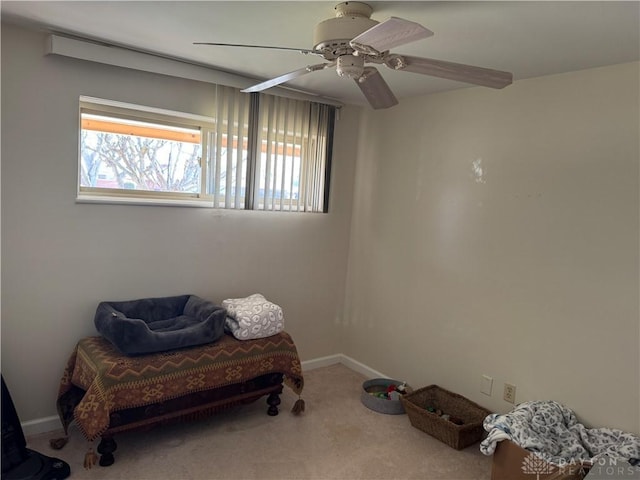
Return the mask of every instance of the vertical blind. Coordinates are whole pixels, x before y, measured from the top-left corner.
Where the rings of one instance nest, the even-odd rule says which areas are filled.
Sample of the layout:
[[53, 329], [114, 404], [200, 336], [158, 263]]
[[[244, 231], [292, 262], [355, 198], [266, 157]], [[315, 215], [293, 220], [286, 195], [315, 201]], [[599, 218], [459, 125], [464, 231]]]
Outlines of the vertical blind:
[[213, 197], [214, 208], [245, 208], [246, 185], [247, 145], [249, 130], [250, 101], [248, 95], [241, 95], [237, 89], [231, 87], [217, 86], [214, 118], [215, 122], [215, 129], [209, 135], [207, 148], [209, 160], [209, 192]]
[[258, 93], [247, 95], [232, 87], [217, 86], [215, 117], [215, 131], [210, 134], [208, 150], [210, 161], [209, 193], [214, 197], [214, 206], [220, 208], [244, 208], [266, 210], [305, 212], [326, 212], [331, 148], [335, 108], [327, 105]]

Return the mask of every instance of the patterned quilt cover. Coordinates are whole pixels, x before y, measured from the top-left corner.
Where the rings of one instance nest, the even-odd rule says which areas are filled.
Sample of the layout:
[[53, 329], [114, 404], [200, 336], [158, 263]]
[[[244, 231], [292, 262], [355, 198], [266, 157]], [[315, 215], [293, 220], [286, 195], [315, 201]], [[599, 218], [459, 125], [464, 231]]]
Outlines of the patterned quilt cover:
[[[110, 413], [117, 411], [158, 403], [193, 393], [239, 383], [272, 373], [284, 373], [284, 383], [296, 393], [301, 394], [304, 383], [296, 347], [290, 335], [283, 331], [276, 335], [258, 340], [240, 341], [229, 335], [224, 335], [218, 342], [191, 348], [133, 357], [123, 355], [107, 340], [99, 336], [87, 337], [78, 342], [67, 363], [59, 388], [57, 404], [59, 414], [66, 433], [73, 419], [88, 440], [94, 440], [108, 429]], [[78, 388], [83, 390], [82, 395], [78, 395]]]
[[594, 462], [606, 457], [627, 461], [631, 458], [640, 458], [640, 438], [633, 434], [610, 428], [600, 428], [588, 429], [578, 421], [573, 411], [555, 401], [534, 401], [521, 403], [508, 414], [491, 414], [485, 418], [483, 425], [489, 435], [480, 443], [480, 451], [486, 455], [492, 455], [498, 442], [507, 439], [554, 465], [560, 466], [579, 461]]

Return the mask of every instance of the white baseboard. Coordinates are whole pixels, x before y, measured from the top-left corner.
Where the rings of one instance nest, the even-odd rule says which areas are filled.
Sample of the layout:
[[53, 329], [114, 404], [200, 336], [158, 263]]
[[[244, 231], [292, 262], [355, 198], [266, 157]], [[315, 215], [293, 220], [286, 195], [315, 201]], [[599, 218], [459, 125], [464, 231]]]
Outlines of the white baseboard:
[[357, 372], [362, 374], [368, 378], [390, 378], [385, 374], [373, 369], [366, 365], [348, 356], [341, 354], [341, 363], [347, 367]]
[[62, 425], [58, 416], [50, 416], [21, 423], [24, 435], [27, 437], [44, 433], [62, 430]]
[[301, 362], [302, 370], [304, 371], [308, 371], [340, 363], [344, 363], [342, 361], [343, 354], [333, 354], [335, 355], [326, 356], [304, 361]]
[[343, 354], [335, 354], [329, 356], [313, 359], [301, 362], [303, 371], [309, 371], [314, 369], [328, 366], [339, 363], [369, 378], [388, 378], [387, 376], [348, 356]]
[[[336, 364], [342, 364], [368, 378], [388, 378], [387, 376], [350, 357], [343, 354], [336, 354], [328, 356], [321, 357], [304, 361], [300, 363], [304, 372]], [[21, 423], [25, 437], [56, 431], [62, 429], [62, 425], [58, 416], [50, 416]]]

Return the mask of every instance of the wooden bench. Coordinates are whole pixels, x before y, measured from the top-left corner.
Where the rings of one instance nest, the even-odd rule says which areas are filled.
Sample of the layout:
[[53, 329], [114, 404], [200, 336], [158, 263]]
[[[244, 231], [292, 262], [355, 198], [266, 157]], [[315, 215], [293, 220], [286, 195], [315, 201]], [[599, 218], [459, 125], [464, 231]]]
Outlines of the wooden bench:
[[253, 402], [267, 395], [268, 415], [277, 415], [283, 383], [299, 395], [303, 387], [301, 367], [295, 344], [288, 333], [282, 332], [276, 335], [258, 340], [240, 341], [229, 335], [214, 343], [184, 349], [139, 356], [125, 356], [103, 337], [88, 337], [79, 341], [68, 361], [60, 385], [57, 402], [58, 411], [66, 434], [71, 423], [75, 423], [89, 442], [101, 437], [98, 447], [102, 467], [113, 464], [116, 447], [115, 434], [180, 420], [192, 420], [205, 417], [231, 406]]

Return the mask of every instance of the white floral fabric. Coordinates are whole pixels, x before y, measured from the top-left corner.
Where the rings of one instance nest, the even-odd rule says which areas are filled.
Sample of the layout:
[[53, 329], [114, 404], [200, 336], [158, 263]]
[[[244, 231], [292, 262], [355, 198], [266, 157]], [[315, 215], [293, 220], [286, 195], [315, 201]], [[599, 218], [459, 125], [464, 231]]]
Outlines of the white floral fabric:
[[274, 335], [284, 330], [284, 318], [283, 311], [281, 307], [269, 301], [262, 294], [254, 294], [243, 298], [227, 299], [222, 302], [222, 306], [227, 310], [226, 326], [226, 330], [239, 340], [249, 340], [262, 338]]

